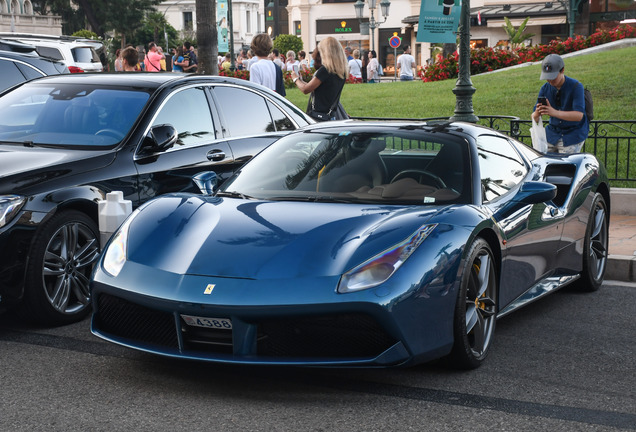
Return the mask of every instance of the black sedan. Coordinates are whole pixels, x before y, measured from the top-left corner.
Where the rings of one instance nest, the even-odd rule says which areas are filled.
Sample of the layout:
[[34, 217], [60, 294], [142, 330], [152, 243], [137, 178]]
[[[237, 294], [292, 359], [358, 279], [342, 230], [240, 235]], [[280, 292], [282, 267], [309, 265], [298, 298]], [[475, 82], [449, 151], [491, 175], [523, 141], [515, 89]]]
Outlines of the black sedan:
[[197, 191], [191, 179], [192, 175], [203, 170], [213, 170], [226, 179], [255, 154], [288, 132], [312, 122], [303, 112], [273, 92], [245, 81], [219, 77], [137, 73], [133, 74], [70, 75], [44, 78], [26, 83], [0, 97], [0, 309], [19, 305], [23, 315], [45, 324], [62, 324], [81, 319], [88, 312], [90, 301], [88, 282], [99, 253], [98, 203], [110, 191], [119, 190], [135, 207], [153, 197], [168, 192]]

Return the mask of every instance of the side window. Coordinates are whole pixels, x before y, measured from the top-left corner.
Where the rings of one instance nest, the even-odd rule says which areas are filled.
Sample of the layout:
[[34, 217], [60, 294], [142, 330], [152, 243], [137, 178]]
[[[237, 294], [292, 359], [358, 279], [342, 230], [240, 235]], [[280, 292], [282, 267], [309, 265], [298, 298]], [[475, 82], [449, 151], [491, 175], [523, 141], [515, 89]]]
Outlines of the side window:
[[490, 201], [504, 194], [520, 182], [524, 178], [528, 171], [526, 166], [508, 140], [504, 138], [487, 135], [482, 135], [477, 140], [478, 157], [480, 168], [480, 174], [483, 197], [485, 201]]
[[51, 58], [57, 60], [64, 60], [64, 58], [62, 54], [57, 48], [41, 46], [37, 46], [36, 49], [37, 52], [40, 56], [45, 57]]
[[16, 64], [16, 65], [21, 72], [25, 75], [27, 79], [31, 79], [38, 78], [43, 76], [43, 74], [34, 68], [33, 67], [22, 64]]
[[284, 113], [273, 104], [268, 101], [267, 103], [277, 131], [288, 130], [294, 130], [295, 128], [294, 124], [291, 121]]
[[266, 100], [261, 96], [253, 92], [234, 87], [226, 87], [218, 86], [214, 89], [219, 106], [219, 110], [224, 118], [226, 129], [232, 137], [257, 134], [277, 131], [269, 111]]
[[0, 62], [0, 76], [3, 78], [0, 82], [0, 90], [3, 90], [15, 84], [25, 81], [25, 77], [21, 73], [13, 62], [1, 59]]
[[177, 142], [178, 146], [194, 146], [208, 143], [215, 139], [215, 131], [210, 109], [206, 95], [202, 88], [191, 88], [179, 91], [170, 96], [153, 122], [153, 125], [169, 124], [173, 126], [177, 131], [179, 138]]

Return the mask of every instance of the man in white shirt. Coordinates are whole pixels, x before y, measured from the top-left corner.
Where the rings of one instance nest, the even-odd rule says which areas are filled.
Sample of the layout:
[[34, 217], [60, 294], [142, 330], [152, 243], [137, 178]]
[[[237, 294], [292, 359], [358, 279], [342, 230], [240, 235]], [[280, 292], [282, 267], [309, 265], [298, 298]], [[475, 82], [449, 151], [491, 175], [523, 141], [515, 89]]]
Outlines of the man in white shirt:
[[414, 78], [414, 74], [413, 70], [415, 66], [415, 61], [414, 57], [410, 54], [411, 52], [410, 46], [407, 45], [404, 49], [404, 53], [398, 58], [397, 62], [400, 73], [400, 81], [412, 81]]

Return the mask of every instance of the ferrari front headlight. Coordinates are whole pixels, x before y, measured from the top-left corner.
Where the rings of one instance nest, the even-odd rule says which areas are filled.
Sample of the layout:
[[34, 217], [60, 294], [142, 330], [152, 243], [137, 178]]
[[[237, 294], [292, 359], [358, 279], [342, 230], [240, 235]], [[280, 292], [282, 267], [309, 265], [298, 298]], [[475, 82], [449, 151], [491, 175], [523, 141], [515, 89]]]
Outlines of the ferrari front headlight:
[[25, 197], [17, 195], [0, 195], [0, 228], [8, 224], [18, 213], [26, 201]]
[[127, 259], [127, 250], [129, 226], [137, 212], [133, 212], [124, 222], [112, 238], [104, 254], [102, 267], [109, 274], [114, 277], [118, 276]]
[[428, 236], [438, 224], [430, 224], [421, 227], [406, 239], [394, 246], [375, 256], [345, 273], [341, 278], [338, 288], [338, 293], [347, 293], [372, 288], [381, 284], [390, 278], [397, 270], [411, 255]]

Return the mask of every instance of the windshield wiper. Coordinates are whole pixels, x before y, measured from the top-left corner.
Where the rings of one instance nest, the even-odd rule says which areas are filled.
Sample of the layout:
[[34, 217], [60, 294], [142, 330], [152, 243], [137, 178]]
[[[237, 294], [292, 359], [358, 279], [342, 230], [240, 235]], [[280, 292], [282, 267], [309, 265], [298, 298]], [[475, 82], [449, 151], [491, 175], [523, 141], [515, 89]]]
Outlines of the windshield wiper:
[[219, 197], [223, 197], [238, 198], [249, 200], [250, 199], [257, 199], [253, 197], [236, 191], [220, 191], [215, 194], [215, 196]]

